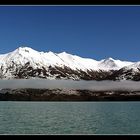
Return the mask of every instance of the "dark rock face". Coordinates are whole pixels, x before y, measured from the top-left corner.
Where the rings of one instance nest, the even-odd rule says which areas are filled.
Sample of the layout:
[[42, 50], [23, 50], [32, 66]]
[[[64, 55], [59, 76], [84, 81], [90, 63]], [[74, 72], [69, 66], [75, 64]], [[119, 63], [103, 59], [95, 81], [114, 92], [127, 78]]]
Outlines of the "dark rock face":
[[107, 71], [101, 70], [97, 71], [91, 70], [84, 71], [77, 69], [78, 70], [74, 70], [66, 66], [61, 67], [55, 66], [54, 67], [50, 66], [46, 68], [45, 67], [41, 67], [33, 68], [33, 66], [31, 66], [30, 62], [27, 62], [24, 66], [18, 65], [17, 64], [13, 62], [9, 67], [5, 69], [4, 66], [1, 66], [0, 71], [0, 77], [1, 79], [6, 78], [7, 73], [10, 73], [11, 77], [17, 79], [27, 79], [31, 77], [43, 78], [47, 79], [51, 78], [56, 79], [64, 79], [83, 80], [98, 80], [96, 81], [105, 80], [120, 80], [124, 79], [129, 80], [140, 81], [140, 72], [139, 68], [138, 71], [133, 71], [133, 69], [128, 69], [122, 68], [118, 70], [113, 70]]
[[123, 68], [117, 71], [114, 71], [111, 75], [107, 76], [107, 79], [110, 80], [120, 80], [124, 79], [127, 80], [140, 81], [140, 69], [139, 71], [135, 71], [132, 69], [127, 69]]
[[59, 67], [55, 66], [55, 67], [50, 66], [47, 68], [44, 67], [40, 68], [33, 68], [28, 61], [24, 66], [19, 66], [17, 65], [13, 62], [12, 66], [8, 67], [4, 73], [2, 73], [3, 71], [3, 66], [0, 70], [1, 70], [1, 72], [0, 78], [6, 78], [5, 73], [6, 73], [9, 71], [10, 72], [12, 77], [18, 79], [27, 79], [31, 77], [45, 78], [47, 79], [51, 77], [54, 77], [56, 79], [66, 79], [81, 80], [79, 79], [86, 80], [102, 80], [106, 79], [106, 77], [112, 74], [112, 71], [104, 71], [100, 70], [100, 71], [87, 70], [87, 72], [80, 70], [73, 70], [70, 68], [65, 66], [63, 67]]

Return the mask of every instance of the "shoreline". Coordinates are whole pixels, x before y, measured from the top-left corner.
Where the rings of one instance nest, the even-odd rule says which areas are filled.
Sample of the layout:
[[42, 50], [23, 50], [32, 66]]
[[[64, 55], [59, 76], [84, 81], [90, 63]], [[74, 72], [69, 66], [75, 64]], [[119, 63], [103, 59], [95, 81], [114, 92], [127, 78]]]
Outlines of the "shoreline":
[[84, 90], [80, 90], [70, 89], [72, 90], [64, 89], [35, 89], [27, 88], [25, 89], [1, 89], [0, 92], [0, 101], [140, 101], [140, 91], [98, 91]]

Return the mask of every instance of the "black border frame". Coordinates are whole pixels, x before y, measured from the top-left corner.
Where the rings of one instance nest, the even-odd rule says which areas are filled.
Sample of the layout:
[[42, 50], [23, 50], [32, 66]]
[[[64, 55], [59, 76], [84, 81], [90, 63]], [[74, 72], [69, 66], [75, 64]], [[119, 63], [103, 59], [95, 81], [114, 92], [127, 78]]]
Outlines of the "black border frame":
[[[51, 0], [41, 0], [37, 1], [37, 0], [32, 1], [27, 0], [29, 1], [23, 0], [25, 1], [19, 0], [20, 1], [14, 0], [5, 1], [7, 0], [1, 0], [0, 2], [0, 6], [6, 6], [10, 5], [11, 6], [18, 5], [16, 6], [21, 5], [25, 6], [28, 5], [36, 5], [34, 6], [41, 5], [59, 5], [64, 5], [62, 6], [69, 5], [79, 5], [83, 6], [94, 5], [111, 5], [128, 5], [132, 6], [135, 5], [140, 6], [140, 1], [136, 0], [130, 1], [120, 1], [114, 0], [110, 1], [104, 0], [93, 0], [95, 1], [89, 0], [82, 1], [78, 0], [73, 2], [74, 1], [62, 0], [55, 0], [57, 1]], [[57, 138], [65, 138], [68, 136], [68, 137], [73, 138], [73, 136], [76, 138], [80, 138], [79, 137], [88, 139], [86, 138], [103, 139], [112, 139], [116, 138], [117, 140], [120, 139], [139, 138], [140, 135], [115, 135], [115, 134], [113, 135], [35, 135], [37, 134], [33, 135], [16, 135], [12, 134], [14, 135], [0, 135], [0, 137], [6, 138], [11, 137], [20, 139], [18, 138], [22, 137], [25, 138], [27, 137], [32, 138], [36, 138], [45, 137], [56, 138], [56, 137], [57, 136]]]

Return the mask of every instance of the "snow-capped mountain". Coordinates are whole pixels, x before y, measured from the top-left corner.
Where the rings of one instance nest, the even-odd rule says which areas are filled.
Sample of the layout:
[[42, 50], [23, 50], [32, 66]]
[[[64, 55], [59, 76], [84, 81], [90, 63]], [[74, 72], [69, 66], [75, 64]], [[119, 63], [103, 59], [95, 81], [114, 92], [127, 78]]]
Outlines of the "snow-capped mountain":
[[107, 59], [101, 60], [98, 65], [98, 68], [106, 70], [117, 70], [125, 66], [129, 66], [130, 65], [134, 63], [132, 62], [124, 61], [116, 60], [112, 59], [114, 58], [109, 58]]
[[[1, 79], [20, 78], [34, 78], [39, 77], [37, 78], [56, 79], [66, 79], [81, 80], [79, 79], [88, 80], [108, 80], [106, 79], [112, 80], [125, 79], [125, 77], [124, 73], [132, 69], [133, 73], [139, 73], [140, 63], [140, 62], [136, 62], [136, 63], [132, 62], [116, 60], [112, 58], [109, 58], [98, 61], [94, 60], [95, 59], [84, 58], [64, 52], [60, 53], [46, 52], [39, 52], [28, 47], [20, 47], [18, 48], [12, 52], [5, 54], [0, 55], [0, 77]], [[117, 72], [121, 72], [118, 75]], [[119, 78], [122, 76], [123, 74], [123, 78]]]

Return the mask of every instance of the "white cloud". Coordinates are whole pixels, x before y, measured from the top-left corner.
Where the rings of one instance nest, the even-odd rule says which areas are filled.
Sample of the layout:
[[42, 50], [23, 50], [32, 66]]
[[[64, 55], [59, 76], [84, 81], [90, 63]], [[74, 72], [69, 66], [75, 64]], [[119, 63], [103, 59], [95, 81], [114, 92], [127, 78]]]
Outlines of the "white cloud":
[[50, 89], [57, 88], [76, 89], [80, 89], [97, 90], [138, 90], [136, 91], [140, 90], [140, 82], [128, 81], [82, 81], [64, 80], [56, 80], [32, 79], [15, 79], [11, 80], [0, 80], [0, 88], [47, 88], [45, 89], [50, 88]]

